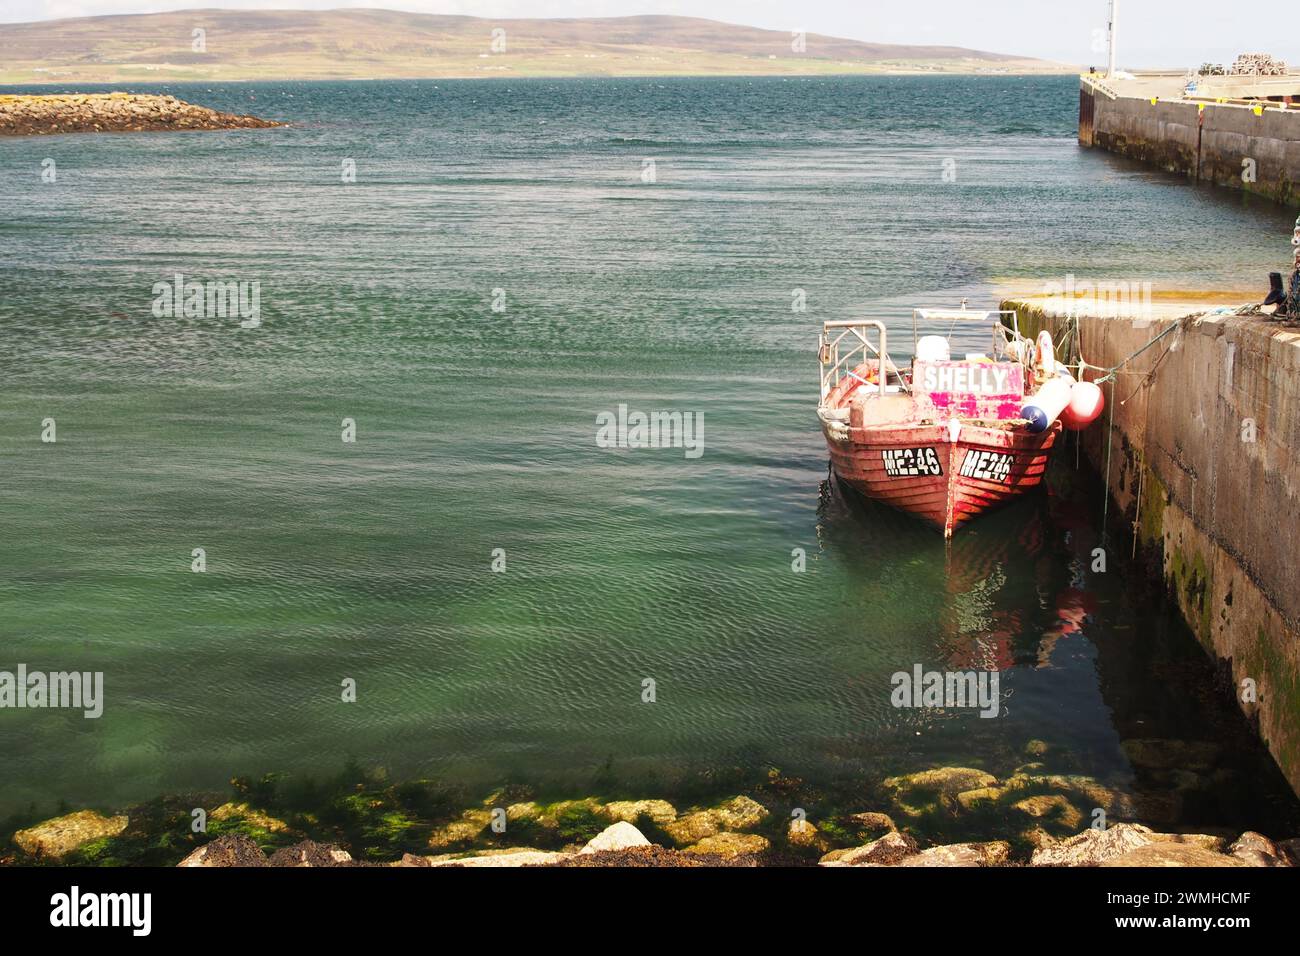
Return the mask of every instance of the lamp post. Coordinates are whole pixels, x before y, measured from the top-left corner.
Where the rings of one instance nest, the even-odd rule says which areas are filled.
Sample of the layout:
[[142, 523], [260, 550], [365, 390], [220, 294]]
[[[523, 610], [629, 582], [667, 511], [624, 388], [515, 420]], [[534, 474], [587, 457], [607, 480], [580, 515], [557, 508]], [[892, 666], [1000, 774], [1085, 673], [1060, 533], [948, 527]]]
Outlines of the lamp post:
[[1107, 77], [1113, 79], [1116, 72], [1116, 37], [1118, 22], [1118, 12], [1119, 0], [1110, 0], [1109, 45], [1109, 64]]

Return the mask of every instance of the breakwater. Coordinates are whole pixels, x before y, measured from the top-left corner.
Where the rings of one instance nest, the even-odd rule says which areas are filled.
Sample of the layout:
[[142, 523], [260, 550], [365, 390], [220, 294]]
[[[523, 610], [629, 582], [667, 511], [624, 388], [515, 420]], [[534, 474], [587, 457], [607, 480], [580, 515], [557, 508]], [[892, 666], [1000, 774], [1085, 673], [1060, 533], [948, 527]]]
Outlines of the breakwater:
[[[1206, 97], [1184, 97], [1178, 82], [1100, 80], [1084, 76], [1080, 82], [1079, 143], [1086, 147], [1096, 147], [1201, 181], [1256, 194], [1285, 204], [1300, 206], [1300, 108], [1281, 102]], [[1296, 77], [1295, 90], [1300, 94], [1300, 77]]]
[[[1073, 338], [1089, 365], [1108, 369], [1127, 362], [1105, 386], [1108, 407], [1100, 423], [1081, 434], [1082, 449], [1107, 482], [1113, 514], [1123, 514], [1156, 575], [1164, 582], [1200, 643], [1230, 669], [1237, 703], [1252, 721], [1294, 789], [1300, 793], [1300, 553], [1300, 475], [1293, 450], [1300, 445], [1300, 330], [1259, 316], [1224, 314], [1203, 298], [1165, 299], [1128, 316], [1042, 297], [1009, 300], [1002, 307], [1016, 310], [1022, 332], [1031, 336], [1046, 327], [1059, 343]], [[1103, 377], [1093, 370], [1085, 378]]]
[[146, 95], [115, 92], [104, 94], [31, 95], [0, 95], [0, 135], [30, 135], [78, 132], [119, 132], [253, 128], [271, 128], [284, 124], [256, 117], [223, 112], [188, 103], [168, 95]]

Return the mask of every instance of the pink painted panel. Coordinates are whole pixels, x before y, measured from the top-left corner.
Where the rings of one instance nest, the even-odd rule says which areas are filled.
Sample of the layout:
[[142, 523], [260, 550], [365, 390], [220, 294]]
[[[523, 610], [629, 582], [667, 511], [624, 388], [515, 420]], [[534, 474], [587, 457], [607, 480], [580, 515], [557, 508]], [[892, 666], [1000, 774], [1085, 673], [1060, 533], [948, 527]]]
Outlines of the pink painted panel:
[[914, 365], [913, 390], [918, 415], [923, 419], [944, 420], [951, 418], [990, 420], [1004, 420], [1018, 418], [1024, 401], [1024, 384], [1023, 367], [1017, 363], [952, 361], [942, 362], [916, 361]]

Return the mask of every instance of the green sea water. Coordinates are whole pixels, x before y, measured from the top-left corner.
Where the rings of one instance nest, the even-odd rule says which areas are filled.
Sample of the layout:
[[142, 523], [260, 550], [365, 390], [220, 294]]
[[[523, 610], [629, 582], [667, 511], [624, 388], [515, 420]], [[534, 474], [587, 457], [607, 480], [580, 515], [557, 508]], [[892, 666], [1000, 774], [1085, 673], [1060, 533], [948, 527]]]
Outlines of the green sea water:
[[[598, 778], [630, 793], [659, 796], [725, 767], [760, 774], [772, 767], [835, 787], [946, 763], [1009, 772], [1035, 738], [1115, 788], [1156, 797], [1174, 792], [1168, 777], [1131, 763], [1124, 740], [1210, 741], [1220, 753], [1171, 822], [1263, 828], [1296, 822], [1294, 801], [1186, 628], [1128, 572], [1123, 541], [1105, 575], [1089, 567], [1101, 534], [1101, 498], [1064, 445], [1052, 489], [974, 524], [952, 543], [831, 483], [816, 415], [816, 334], [822, 320], [881, 316], [905, 331], [912, 306], [991, 305], [1002, 282], [1033, 290], [1071, 274], [1149, 282], [1159, 289], [1258, 286], [1285, 252], [1286, 212], [1078, 149], [1074, 140], [1075, 82], [1064, 78], [924, 78], [519, 80], [168, 86], [190, 102], [293, 122], [286, 130], [40, 137], [0, 143], [0, 669], [103, 671], [106, 705], [97, 721], [66, 711], [0, 710], [0, 807], [119, 806], [166, 791], [223, 787], [232, 774], [329, 775], [350, 759], [399, 779], [422, 777], [483, 790], [514, 779], [577, 794]], [[1001, 715], [893, 708], [890, 674], [924, 668], [1001, 667]], [[701, 415], [705, 451], [601, 448], [596, 416], [620, 405]], [[236, 317], [155, 315], [155, 287], [175, 277], [259, 283], [260, 326], [244, 329]], [[986, 335], [968, 332], [954, 349], [983, 347]], [[56, 420], [57, 442], [41, 442], [43, 420]], [[191, 571], [194, 548], [206, 551], [206, 572]], [[1188, 256], [1214, 235], [1214, 257]]]

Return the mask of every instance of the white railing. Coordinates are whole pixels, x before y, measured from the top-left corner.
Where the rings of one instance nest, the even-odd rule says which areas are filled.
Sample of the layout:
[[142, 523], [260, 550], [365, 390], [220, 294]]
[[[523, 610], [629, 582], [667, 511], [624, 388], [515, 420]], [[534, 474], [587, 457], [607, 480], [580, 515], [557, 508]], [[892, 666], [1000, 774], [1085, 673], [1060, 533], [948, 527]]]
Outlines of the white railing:
[[[881, 397], [887, 394], [888, 371], [893, 367], [889, 360], [886, 345], [887, 330], [883, 322], [876, 320], [825, 321], [819, 337], [820, 395], [823, 401], [844, 377], [857, 374], [853, 371], [874, 356], [878, 361], [878, 386]], [[872, 344], [866, 331], [873, 328], [878, 332], [878, 347]]]

